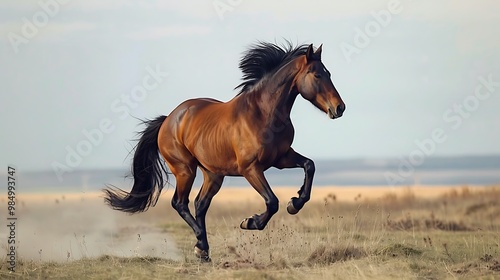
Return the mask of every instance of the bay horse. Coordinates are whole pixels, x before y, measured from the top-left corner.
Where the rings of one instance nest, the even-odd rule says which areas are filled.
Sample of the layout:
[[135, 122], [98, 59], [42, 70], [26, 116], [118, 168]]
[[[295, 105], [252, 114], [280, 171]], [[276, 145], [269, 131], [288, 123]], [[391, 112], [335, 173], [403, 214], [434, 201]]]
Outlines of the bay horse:
[[[130, 193], [115, 187], [105, 187], [105, 202], [114, 209], [131, 213], [145, 211], [156, 204], [163, 187], [168, 181], [168, 170], [175, 176], [176, 184], [171, 205], [193, 230], [196, 236], [195, 255], [203, 261], [210, 261], [205, 218], [212, 199], [220, 189], [225, 176], [243, 176], [264, 199], [266, 211], [242, 220], [240, 229], [253, 230], [263, 230], [273, 215], [278, 211], [279, 203], [264, 175], [264, 171], [272, 167], [280, 169], [289, 168], [304, 168], [305, 178], [297, 197], [292, 197], [287, 206], [288, 213], [296, 215], [310, 198], [315, 166], [312, 160], [298, 153], [291, 147], [294, 136], [294, 129], [290, 117], [293, 104], [299, 94], [333, 119], [341, 117], [345, 109], [345, 105], [331, 80], [330, 73], [321, 61], [322, 45], [314, 51], [313, 44], [294, 47], [290, 42], [281, 46], [272, 43], [260, 42], [252, 45], [240, 61], [239, 66], [243, 73], [243, 82], [234, 89], [241, 88], [240, 92], [228, 102], [205, 98], [187, 100], [174, 109], [168, 116], [160, 116], [152, 120], [145, 121], [146, 127], [140, 134], [140, 138], [135, 150], [132, 166], [133, 186]], [[196, 173], [197, 168], [201, 169], [204, 181], [195, 200], [195, 216], [192, 215], [188, 207], [190, 193]], [[168, 168], [163, 163], [160, 152]]]

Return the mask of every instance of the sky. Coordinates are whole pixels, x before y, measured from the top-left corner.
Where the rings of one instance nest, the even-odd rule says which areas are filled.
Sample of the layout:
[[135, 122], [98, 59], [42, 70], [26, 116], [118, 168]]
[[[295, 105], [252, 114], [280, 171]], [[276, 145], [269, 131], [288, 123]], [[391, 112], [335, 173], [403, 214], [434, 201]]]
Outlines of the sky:
[[332, 80], [347, 106], [343, 118], [331, 120], [307, 101], [298, 98], [291, 114], [296, 131], [293, 148], [312, 159], [389, 158], [410, 158], [414, 155], [435, 156], [484, 155], [500, 154], [500, 47], [498, 1], [420, 1], [402, 0], [342, 1], [338, 0], [294, 1], [202, 0], [198, 1], [60, 0], [21, 1], [8, 0], [0, 2], [0, 112], [1, 116], [0, 169], [11, 164], [22, 170], [63, 170], [67, 172], [81, 168], [128, 168], [137, 131], [143, 130], [138, 120], [168, 114], [185, 99], [205, 97], [228, 101], [238, 93], [232, 89], [242, 81], [238, 61], [248, 46], [257, 41], [282, 42], [286, 39], [296, 44], [323, 44], [322, 61], [332, 74]]

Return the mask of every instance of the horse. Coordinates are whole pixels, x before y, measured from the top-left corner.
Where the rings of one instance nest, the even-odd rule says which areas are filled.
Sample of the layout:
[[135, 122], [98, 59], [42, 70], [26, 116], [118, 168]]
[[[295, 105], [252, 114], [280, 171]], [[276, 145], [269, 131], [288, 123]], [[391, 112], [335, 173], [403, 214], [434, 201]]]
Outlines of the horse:
[[[299, 94], [332, 119], [336, 119], [344, 115], [345, 105], [331, 80], [331, 75], [321, 60], [322, 44], [315, 50], [312, 44], [293, 47], [290, 42], [280, 45], [264, 42], [256, 42], [245, 52], [238, 65], [243, 73], [243, 82], [236, 87], [240, 92], [231, 100], [224, 102], [209, 98], [190, 99], [180, 104], [168, 115], [144, 121], [146, 127], [139, 135], [132, 162], [133, 187], [130, 192], [111, 186], [104, 188], [106, 202], [113, 209], [131, 213], [145, 211], [151, 206], [155, 206], [163, 187], [168, 181], [168, 173], [175, 175], [175, 190], [170, 204], [193, 230], [197, 240], [194, 249], [195, 256], [203, 261], [210, 261], [205, 218], [213, 197], [219, 192], [225, 176], [243, 176], [262, 197], [266, 206], [265, 212], [243, 219], [239, 228], [247, 230], [263, 230], [279, 207], [279, 202], [263, 173], [272, 166], [279, 169], [290, 168], [302, 168], [305, 174], [304, 181], [296, 197], [291, 198], [286, 207], [289, 214], [296, 215], [310, 198], [315, 168], [314, 161], [296, 152], [291, 146], [294, 138], [294, 129], [290, 117], [293, 104]], [[189, 211], [189, 197], [198, 167], [202, 171], [203, 182], [194, 202], [195, 216]]]

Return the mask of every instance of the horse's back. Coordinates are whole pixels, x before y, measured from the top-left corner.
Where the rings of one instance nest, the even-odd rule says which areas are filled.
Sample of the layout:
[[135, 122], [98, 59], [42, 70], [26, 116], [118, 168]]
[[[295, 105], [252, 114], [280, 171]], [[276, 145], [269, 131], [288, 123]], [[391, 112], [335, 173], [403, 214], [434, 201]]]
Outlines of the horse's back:
[[196, 110], [204, 108], [207, 106], [209, 106], [217, 104], [221, 104], [224, 102], [215, 99], [209, 98], [197, 98], [195, 99], [191, 99], [187, 100], [182, 103], [175, 109], [174, 108], [174, 112], [179, 109], [183, 109]]

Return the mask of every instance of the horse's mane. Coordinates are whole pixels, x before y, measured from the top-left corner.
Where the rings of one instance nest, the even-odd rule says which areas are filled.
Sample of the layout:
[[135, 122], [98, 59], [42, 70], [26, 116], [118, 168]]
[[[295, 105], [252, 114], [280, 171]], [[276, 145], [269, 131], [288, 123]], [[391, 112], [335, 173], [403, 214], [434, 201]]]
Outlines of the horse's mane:
[[280, 46], [276, 44], [265, 42], [258, 42], [250, 46], [240, 61], [239, 67], [243, 73], [242, 83], [238, 85], [235, 89], [241, 88], [240, 94], [249, 90], [250, 89], [267, 75], [273, 73], [292, 60], [297, 57], [305, 54], [308, 46], [306, 45], [300, 45], [294, 48], [291, 42], [288, 41]]

